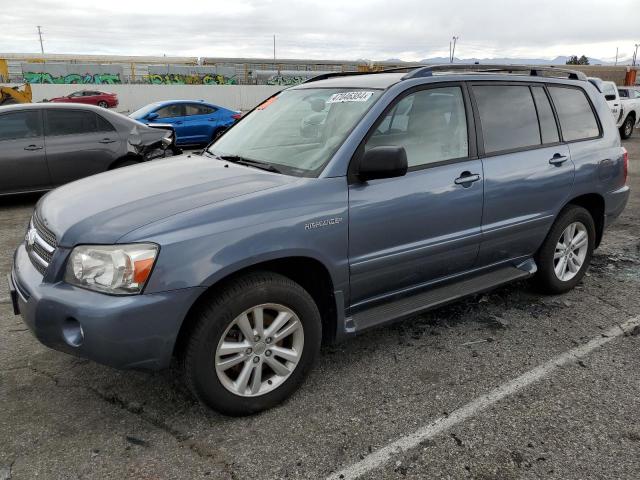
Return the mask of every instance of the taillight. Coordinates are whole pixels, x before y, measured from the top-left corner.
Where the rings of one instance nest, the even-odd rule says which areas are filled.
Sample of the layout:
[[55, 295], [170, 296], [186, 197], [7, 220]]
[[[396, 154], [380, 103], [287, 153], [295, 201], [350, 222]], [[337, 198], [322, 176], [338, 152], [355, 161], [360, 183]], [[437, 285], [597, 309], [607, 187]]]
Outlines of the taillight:
[[626, 185], [628, 176], [628, 163], [629, 159], [628, 155], [628, 151], [623, 146], [623, 180], [625, 185]]
[[232, 117], [234, 120], [239, 120], [242, 116], [242, 114], [238, 113], [239, 114], [233, 114]]

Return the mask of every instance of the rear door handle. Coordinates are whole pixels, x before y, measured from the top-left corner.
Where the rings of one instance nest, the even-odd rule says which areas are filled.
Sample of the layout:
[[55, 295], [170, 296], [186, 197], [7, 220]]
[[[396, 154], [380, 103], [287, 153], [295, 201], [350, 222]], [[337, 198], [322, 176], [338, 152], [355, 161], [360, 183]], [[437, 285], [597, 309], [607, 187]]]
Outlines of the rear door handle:
[[116, 141], [109, 138], [104, 138], [104, 139], [99, 141], [99, 143], [104, 144], [114, 143]]
[[173, 122], [173, 123], [178, 125], [184, 123], [181, 121], [177, 121]]
[[567, 156], [556, 153], [550, 160], [549, 158], [549, 163], [553, 165], [559, 166], [561, 165], [568, 160]]
[[43, 147], [42, 146], [38, 146], [34, 144], [24, 147], [24, 150], [30, 151], [34, 151], [43, 149]]
[[470, 187], [470, 184], [479, 181], [481, 177], [480, 176], [479, 174], [472, 174], [469, 172], [463, 172], [460, 177], [456, 178], [454, 181], [455, 184], [460, 185], [467, 186], [468, 183]]

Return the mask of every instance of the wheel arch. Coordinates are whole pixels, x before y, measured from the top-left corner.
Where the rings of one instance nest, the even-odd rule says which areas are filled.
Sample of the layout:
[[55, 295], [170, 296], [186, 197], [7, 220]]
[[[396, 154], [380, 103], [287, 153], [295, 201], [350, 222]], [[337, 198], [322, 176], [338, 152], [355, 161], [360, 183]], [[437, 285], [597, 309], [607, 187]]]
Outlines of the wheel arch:
[[603, 237], [605, 217], [605, 201], [602, 195], [595, 193], [581, 195], [576, 197], [567, 202], [567, 205], [576, 205], [585, 208], [591, 215], [594, 221], [596, 229], [596, 238], [595, 249], [599, 246]]
[[183, 321], [174, 345], [174, 355], [180, 357], [183, 351], [192, 328], [196, 321], [196, 313], [202, 304], [208, 301], [226, 284], [249, 273], [260, 271], [266, 271], [280, 274], [292, 280], [300, 285], [312, 296], [321, 314], [323, 334], [322, 335], [323, 343], [329, 343], [335, 340], [337, 329], [338, 315], [334, 290], [334, 282], [328, 269], [322, 262], [315, 258], [307, 256], [292, 256], [267, 260], [238, 268], [218, 279], [203, 291], [189, 309]]

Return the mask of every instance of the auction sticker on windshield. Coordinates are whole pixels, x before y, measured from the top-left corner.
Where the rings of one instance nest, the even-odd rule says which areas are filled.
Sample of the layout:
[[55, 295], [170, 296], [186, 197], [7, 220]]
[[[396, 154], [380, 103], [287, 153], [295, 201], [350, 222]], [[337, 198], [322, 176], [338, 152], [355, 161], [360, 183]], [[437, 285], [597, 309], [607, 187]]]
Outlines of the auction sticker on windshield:
[[345, 92], [333, 94], [329, 98], [326, 103], [332, 103], [355, 102], [366, 102], [373, 95], [374, 91], [356, 91], [352, 92]]

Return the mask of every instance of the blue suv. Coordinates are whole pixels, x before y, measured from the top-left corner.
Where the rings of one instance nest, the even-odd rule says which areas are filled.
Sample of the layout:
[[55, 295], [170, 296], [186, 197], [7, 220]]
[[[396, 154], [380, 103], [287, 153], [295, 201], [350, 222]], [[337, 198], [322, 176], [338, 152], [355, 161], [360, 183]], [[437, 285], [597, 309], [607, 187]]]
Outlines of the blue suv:
[[129, 117], [146, 124], [162, 123], [171, 125], [176, 133], [176, 145], [195, 145], [206, 144], [214, 140], [234, 124], [241, 116], [240, 112], [201, 101], [187, 100], [179, 100], [177, 101], [163, 101], [150, 104], [130, 114]]
[[226, 415], [243, 415], [272, 407], [291, 395], [313, 365], [322, 342], [331, 342], [506, 283], [531, 277], [543, 292], [566, 293], [581, 281], [607, 226], [622, 212], [628, 199], [627, 156], [604, 98], [579, 72], [528, 67], [446, 66], [367, 74], [327, 74], [282, 92], [263, 102], [200, 155], [187, 155], [104, 173], [63, 186], [43, 197], [36, 207], [24, 242], [16, 250], [10, 284], [15, 309], [40, 341], [50, 347], [119, 368], [161, 369], [180, 358], [188, 386], [197, 398]]

